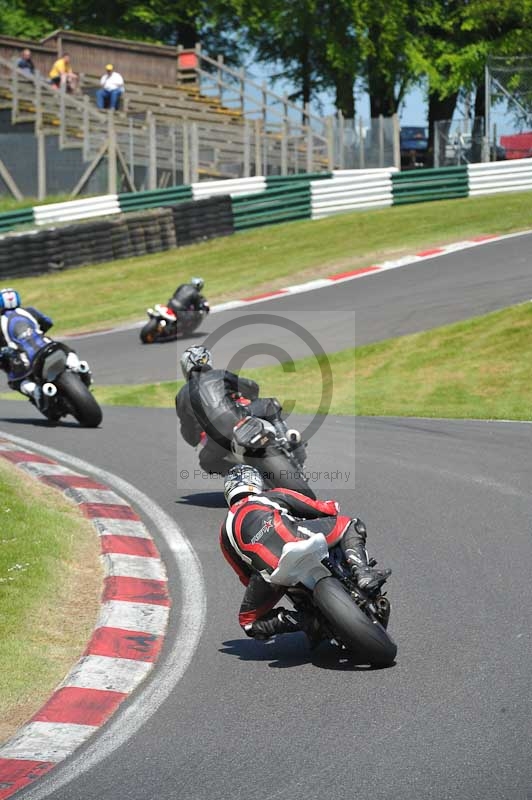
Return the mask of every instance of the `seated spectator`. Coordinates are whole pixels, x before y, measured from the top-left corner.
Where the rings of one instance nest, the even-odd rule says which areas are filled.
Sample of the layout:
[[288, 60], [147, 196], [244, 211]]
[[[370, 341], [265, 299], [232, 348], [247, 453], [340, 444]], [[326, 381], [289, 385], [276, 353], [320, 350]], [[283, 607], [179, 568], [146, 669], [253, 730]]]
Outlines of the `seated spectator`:
[[70, 54], [64, 53], [62, 57], [58, 58], [54, 63], [49, 73], [50, 80], [53, 86], [58, 89], [64, 87], [66, 92], [71, 93], [76, 91], [78, 83], [78, 75], [73, 72], [70, 60]]
[[100, 82], [101, 86], [97, 92], [96, 97], [98, 108], [103, 109], [107, 108], [115, 110], [119, 109], [120, 99], [125, 90], [124, 81], [122, 75], [115, 71], [112, 64], [106, 64], [106, 73], [101, 77]]
[[35, 67], [31, 57], [31, 50], [26, 48], [22, 50], [21, 56], [18, 60], [16, 66], [21, 70], [33, 76], [35, 72]]

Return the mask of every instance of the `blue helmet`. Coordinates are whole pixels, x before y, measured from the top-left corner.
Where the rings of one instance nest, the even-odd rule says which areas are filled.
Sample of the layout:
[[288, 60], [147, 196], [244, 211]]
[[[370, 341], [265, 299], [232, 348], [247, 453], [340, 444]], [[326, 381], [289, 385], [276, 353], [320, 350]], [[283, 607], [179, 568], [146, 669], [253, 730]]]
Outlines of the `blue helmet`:
[[15, 309], [21, 305], [21, 299], [19, 293], [15, 290], [11, 288], [4, 288], [0, 290], [0, 314], [7, 310]]

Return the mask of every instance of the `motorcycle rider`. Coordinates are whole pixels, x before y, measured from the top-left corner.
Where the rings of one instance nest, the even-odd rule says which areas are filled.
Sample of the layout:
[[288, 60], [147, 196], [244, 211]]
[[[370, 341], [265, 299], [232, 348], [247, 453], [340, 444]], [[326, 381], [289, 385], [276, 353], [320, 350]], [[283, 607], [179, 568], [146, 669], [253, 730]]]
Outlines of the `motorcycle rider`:
[[[259, 386], [255, 381], [241, 377], [227, 370], [213, 369], [212, 353], [203, 345], [195, 345], [186, 349], [181, 356], [180, 363], [186, 382], [175, 398], [176, 412], [180, 421], [181, 434], [186, 442], [194, 447], [207, 437], [199, 456], [200, 466], [207, 472], [225, 475], [232, 464], [226, 459], [231, 450], [234, 425], [246, 416], [256, 416], [270, 421], [284, 437], [284, 428], [281, 422], [281, 406], [275, 398], [259, 398]], [[298, 431], [288, 430], [287, 437], [294, 447], [299, 447], [305, 452]]]
[[209, 313], [209, 305], [201, 293], [204, 285], [203, 279], [199, 277], [192, 277], [189, 284], [180, 284], [177, 288], [167, 304], [176, 314], [188, 317], [197, 315], [202, 309], [205, 313]]
[[32, 378], [32, 367], [36, 354], [52, 340], [43, 335], [54, 325], [51, 319], [33, 307], [22, 308], [20, 294], [12, 288], [2, 288], [0, 294], [0, 369], [6, 371], [10, 388], [17, 390], [26, 395], [38, 406], [41, 398], [41, 388]]
[[297, 492], [280, 488], [264, 491], [262, 478], [258, 470], [248, 465], [235, 465], [228, 473], [224, 482], [224, 493], [229, 510], [220, 532], [220, 544], [223, 554], [246, 588], [239, 612], [239, 623], [248, 636], [263, 640], [277, 634], [304, 631], [313, 643], [318, 641], [318, 624], [310, 612], [275, 607], [285, 591], [271, 583], [269, 577], [278, 564], [284, 545], [288, 542], [307, 538], [315, 533], [323, 533], [330, 548], [340, 543], [358, 586], [370, 594], [377, 594], [391, 573], [390, 569], [378, 570], [374, 568], [375, 561], [369, 561], [366, 549], [366, 528], [361, 519], [340, 515], [338, 502], [331, 500], [313, 500]]

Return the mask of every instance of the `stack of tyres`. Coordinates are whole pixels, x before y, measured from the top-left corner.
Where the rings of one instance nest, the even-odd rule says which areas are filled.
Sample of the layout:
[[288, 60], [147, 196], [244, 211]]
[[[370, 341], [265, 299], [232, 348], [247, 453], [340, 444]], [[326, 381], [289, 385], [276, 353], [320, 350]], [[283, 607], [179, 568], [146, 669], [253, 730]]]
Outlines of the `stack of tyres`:
[[169, 208], [161, 208], [159, 211], [159, 223], [161, 246], [161, 250], [166, 250], [175, 248], [177, 245], [176, 235], [172, 210]]
[[80, 223], [66, 226], [60, 229], [60, 239], [64, 263], [66, 268], [76, 267], [92, 263], [91, 261], [92, 255], [90, 243], [85, 233], [84, 224]]
[[130, 244], [127, 225], [123, 219], [113, 219], [110, 235], [113, 255], [113, 258], [117, 260], [129, 257], [131, 254]]
[[100, 220], [98, 221], [84, 224], [84, 233], [85, 239], [89, 245], [91, 254], [91, 259], [89, 263], [98, 263], [112, 261], [113, 257], [112, 239], [111, 238], [112, 222], [108, 220]]
[[178, 246], [185, 245], [233, 233], [233, 222], [231, 201], [228, 195], [205, 198], [189, 202], [184, 202], [172, 207], [177, 242]]

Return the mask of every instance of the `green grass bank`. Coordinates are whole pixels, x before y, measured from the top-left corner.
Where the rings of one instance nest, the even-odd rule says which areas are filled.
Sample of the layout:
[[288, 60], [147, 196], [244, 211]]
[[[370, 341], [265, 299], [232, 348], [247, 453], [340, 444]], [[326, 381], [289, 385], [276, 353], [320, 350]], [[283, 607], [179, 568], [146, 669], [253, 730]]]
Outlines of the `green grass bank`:
[[54, 335], [99, 329], [142, 319], [146, 308], [156, 302], [165, 302], [179, 282], [200, 274], [205, 280], [205, 293], [211, 304], [254, 294], [386, 260], [421, 249], [484, 234], [502, 234], [532, 228], [532, 192], [518, 193], [394, 207], [378, 210], [343, 214], [316, 221], [296, 222], [262, 228], [199, 244], [147, 256], [79, 268], [58, 273], [23, 279], [3, 277], [3, 284], [15, 283], [25, 302], [47, 311], [55, 321]]
[[[532, 415], [532, 303], [528, 302], [508, 309], [428, 331], [338, 352], [328, 356], [332, 381], [326, 382], [322, 397], [322, 371], [316, 358], [310, 357], [295, 362], [295, 372], [284, 372], [282, 366], [246, 370], [245, 374], [260, 382], [262, 395], [276, 395], [293, 413], [314, 414], [319, 408], [322, 413], [340, 414], [467, 418], [529, 419]], [[101, 403], [115, 405], [173, 407], [175, 394], [182, 381], [136, 386], [95, 387], [95, 395]], [[327, 394], [331, 394], [328, 408]]]
[[83, 518], [75, 505], [63, 498], [56, 489], [49, 488], [0, 459], [0, 642], [0, 741], [4, 740], [48, 699], [51, 692], [83, 652], [96, 621], [103, 578], [99, 562], [99, 542], [93, 526]]

